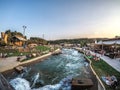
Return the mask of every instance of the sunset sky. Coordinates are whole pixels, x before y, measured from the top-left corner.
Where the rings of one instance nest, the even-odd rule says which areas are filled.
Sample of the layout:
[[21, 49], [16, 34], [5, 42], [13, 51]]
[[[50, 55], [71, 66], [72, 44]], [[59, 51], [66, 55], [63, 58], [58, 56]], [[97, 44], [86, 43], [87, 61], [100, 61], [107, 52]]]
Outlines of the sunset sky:
[[116, 36], [116, 35], [120, 36], [120, 0], [0, 0], [0, 32], [4, 32], [5, 30], [10, 29], [13, 31], [18, 31], [22, 33], [23, 33], [23, 25], [27, 26], [25, 33], [29, 39], [29, 37], [42, 37], [43, 33], [45, 39], [50, 40], [60, 39], [83, 38], [85, 37], [90, 38], [103, 37], [112, 38]]

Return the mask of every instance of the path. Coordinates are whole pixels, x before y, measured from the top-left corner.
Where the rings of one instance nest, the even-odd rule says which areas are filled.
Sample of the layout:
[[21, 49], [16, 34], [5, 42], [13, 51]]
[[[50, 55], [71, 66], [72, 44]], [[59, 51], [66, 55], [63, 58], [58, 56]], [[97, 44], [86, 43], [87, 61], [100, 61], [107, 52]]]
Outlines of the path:
[[14, 67], [18, 66], [18, 65], [21, 63], [17, 61], [17, 57], [15, 55], [14, 57], [2, 58], [0, 58], [0, 72], [7, 71], [5, 70], [12, 69]]

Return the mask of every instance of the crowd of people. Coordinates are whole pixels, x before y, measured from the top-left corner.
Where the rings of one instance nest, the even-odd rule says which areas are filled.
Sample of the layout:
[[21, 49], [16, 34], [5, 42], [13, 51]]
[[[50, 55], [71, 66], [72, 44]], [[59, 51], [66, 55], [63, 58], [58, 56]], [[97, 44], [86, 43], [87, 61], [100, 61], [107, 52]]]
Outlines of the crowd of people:
[[85, 55], [87, 55], [88, 58], [93, 60], [98, 61], [100, 60], [100, 56], [95, 55], [97, 54], [93, 55], [89, 52], [91, 51], [87, 51], [86, 50]]

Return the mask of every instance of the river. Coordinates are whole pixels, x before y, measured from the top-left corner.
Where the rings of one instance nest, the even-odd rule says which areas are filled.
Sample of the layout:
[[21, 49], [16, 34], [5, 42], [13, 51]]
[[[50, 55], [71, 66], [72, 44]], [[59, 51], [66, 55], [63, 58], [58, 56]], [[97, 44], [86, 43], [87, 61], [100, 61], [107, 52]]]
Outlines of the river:
[[58, 55], [51, 56], [43, 61], [32, 65], [27, 66], [24, 71], [23, 73], [19, 74], [15, 72], [14, 72], [6, 78], [15, 89], [16, 90], [71, 90], [71, 82], [72, 78], [80, 77], [83, 78], [89, 78], [89, 73], [86, 67], [87, 67], [88, 64], [83, 56], [84, 55], [73, 49], [62, 49], [62, 54]]

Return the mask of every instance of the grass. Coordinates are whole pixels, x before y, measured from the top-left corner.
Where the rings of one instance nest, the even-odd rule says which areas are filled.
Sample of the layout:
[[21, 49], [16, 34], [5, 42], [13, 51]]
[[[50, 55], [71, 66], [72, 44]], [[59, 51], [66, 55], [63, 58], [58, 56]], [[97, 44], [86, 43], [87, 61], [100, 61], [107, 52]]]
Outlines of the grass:
[[[0, 48], [0, 53], [7, 53], [8, 58], [9, 57], [14, 56], [20, 56], [21, 54], [22, 53], [22, 55], [27, 55], [31, 53], [31, 52], [20, 52], [16, 49], [10, 49]], [[34, 48], [37, 49], [35, 50], [42, 52], [49, 50], [48, 51], [51, 49], [45, 46], [38, 46]]]
[[[114, 75], [116, 76], [119, 81], [120, 79], [120, 72], [117, 71], [112, 67], [104, 61], [102, 60], [99, 61], [91, 60], [93, 62], [91, 64], [93, 68], [99, 77], [101, 79], [101, 76]], [[106, 85], [103, 81], [104, 87], [105, 85], [106, 90], [115, 90], [110, 87], [111, 86]], [[117, 90], [120, 90], [120, 86], [119, 85]], [[88, 57], [87, 56], [87, 58], [88, 58]], [[101, 80], [101, 81], [102, 81], [103, 80]]]
[[30, 52], [20, 52], [16, 49], [10, 49], [0, 48], [0, 53], [4, 53], [3, 54], [7, 53], [7, 57], [16, 56], [20, 56], [21, 54], [22, 53], [22, 55], [26, 55], [30, 53]]
[[36, 49], [42, 52], [48, 50], [49, 50], [51, 49], [45, 46], [38, 46], [34, 48], [36, 48]]
[[[37, 51], [43, 52], [48, 50], [49, 52], [50, 48], [46, 47], [46, 46], [37, 46], [35, 48]], [[29, 59], [25, 59], [21, 61], [22, 62], [35, 58], [35, 57], [30, 57]], [[42, 53], [42, 55], [45, 55]], [[36, 56], [37, 57], [37, 56]]]

